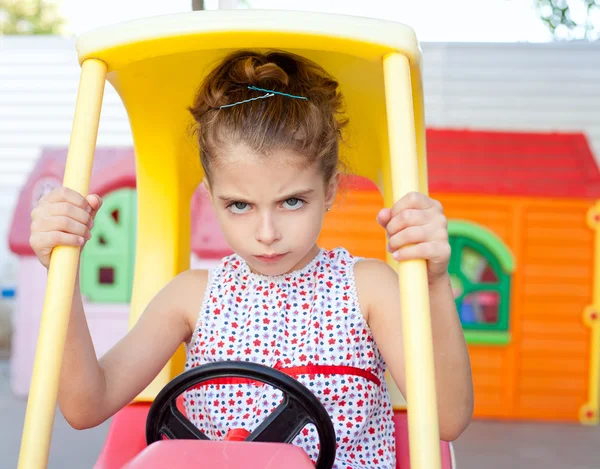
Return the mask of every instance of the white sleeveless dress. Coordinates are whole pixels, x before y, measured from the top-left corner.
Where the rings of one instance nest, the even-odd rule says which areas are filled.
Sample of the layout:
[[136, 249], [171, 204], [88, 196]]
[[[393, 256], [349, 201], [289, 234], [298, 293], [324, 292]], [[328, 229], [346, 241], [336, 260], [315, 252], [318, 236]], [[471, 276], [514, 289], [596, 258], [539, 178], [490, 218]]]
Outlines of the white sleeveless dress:
[[[369, 328], [360, 311], [354, 279], [354, 264], [360, 259], [352, 257], [343, 247], [329, 251], [322, 248], [316, 257], [302, 269], [275, 278], [252, 273], [244, 260], [235, 254], [223, 259], [219, 266], [210, 272], [206, 293], [193, 336], [187, 348], [186, 370], [208, 363], [227, 360], [249, 361], [273, 367], [292, 376], [306, 386], [319, 398], [333, 421], [337, 436], [336, 469], [395, 469], [395, 457], [393, 413], [384, 376], [385, 365]], [[211, 439], [223, 439], [232, 429], [244, 429], [251, 432], [281, 403], [281, 392], [267, 385], [232, 379], [222, 381], [206, 382], [184, 393], [184, 403], [188, 419]], [[314, 463], [318, 453], [318, 437], [313, 425], [307, 425], [292, 443], [304, 449]]]

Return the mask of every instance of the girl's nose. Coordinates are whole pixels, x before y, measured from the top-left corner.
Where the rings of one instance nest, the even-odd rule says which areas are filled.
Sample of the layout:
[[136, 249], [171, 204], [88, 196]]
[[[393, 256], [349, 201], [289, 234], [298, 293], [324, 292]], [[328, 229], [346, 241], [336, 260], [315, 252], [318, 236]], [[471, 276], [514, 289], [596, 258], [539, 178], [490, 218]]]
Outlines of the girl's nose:
[[269, 245], [279, 240], [281, 235], [277, 227], [272, 213], [265, 213], [260, 215], [259, 224], [256, 233], [256, 240], [263, 244]]

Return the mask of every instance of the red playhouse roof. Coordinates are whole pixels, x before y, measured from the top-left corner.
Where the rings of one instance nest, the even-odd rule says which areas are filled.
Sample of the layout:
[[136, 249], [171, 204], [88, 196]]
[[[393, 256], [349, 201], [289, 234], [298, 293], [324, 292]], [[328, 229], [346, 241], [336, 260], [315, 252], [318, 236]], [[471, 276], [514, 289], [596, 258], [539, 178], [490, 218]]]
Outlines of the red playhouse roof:
[[427, 132], [427, 146], [429, 183], [431, 192], [546, 197], [581, 198], [600, 198], [600, 172], [585, 136], [581, 133], [535, 133], [430, 129]]
[[[586, 198], [600, 198], [600, 172], [584, 135], [580, 133], [533, 133], [427, 129], [427, 142], [429, 182], [431, 192], [546, 197]], [[44, 193], [61, 184], [68, 149], [45, 149], [22, 190], [14, 214], [9, 236], [9, 248], [15, 253], [22, 255], [34, 255], [29, 245], [31, 210]], [[191, 200], [192, 223], [191, 248], [194, 253], [204, 259], [218, 259], [232, 252], [223, 236], [204, 189], [201, 185]], [[135, 186], [135, 163], [132, 148], [97, 148], [93, 170], [90, 191], [102, 195], [119, 188]], [[361, 178], [347, 178], [343, 184], [359, 190], [378, 190], [375, 185]]]

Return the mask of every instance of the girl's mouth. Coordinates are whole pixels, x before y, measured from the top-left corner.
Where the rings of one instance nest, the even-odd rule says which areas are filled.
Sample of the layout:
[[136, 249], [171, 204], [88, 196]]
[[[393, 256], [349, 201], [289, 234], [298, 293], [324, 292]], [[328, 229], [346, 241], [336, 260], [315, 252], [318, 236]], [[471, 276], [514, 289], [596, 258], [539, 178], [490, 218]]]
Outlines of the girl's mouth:
[[255, 258], [264, 263], [273, 263], [277, 262], [283, 258], [286, 254], [268, 254], [270, 255], [266, 255], [254, 256]]

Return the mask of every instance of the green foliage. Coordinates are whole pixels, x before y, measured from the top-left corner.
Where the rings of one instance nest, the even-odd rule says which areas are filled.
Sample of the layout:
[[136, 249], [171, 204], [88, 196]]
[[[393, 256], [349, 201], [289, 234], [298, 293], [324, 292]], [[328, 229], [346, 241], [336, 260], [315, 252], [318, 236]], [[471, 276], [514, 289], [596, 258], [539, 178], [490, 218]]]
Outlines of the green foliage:
[[0, 35], [38, 35], [59, 34], [64, 21], [59, 15], [57, 7], [55, 3], [44, 0], [0, 0]]
[[600, 0], [535, 0], [537, 10], [542, 20], [557, 39], [582, 39], [595, 40], [600, 38]]

